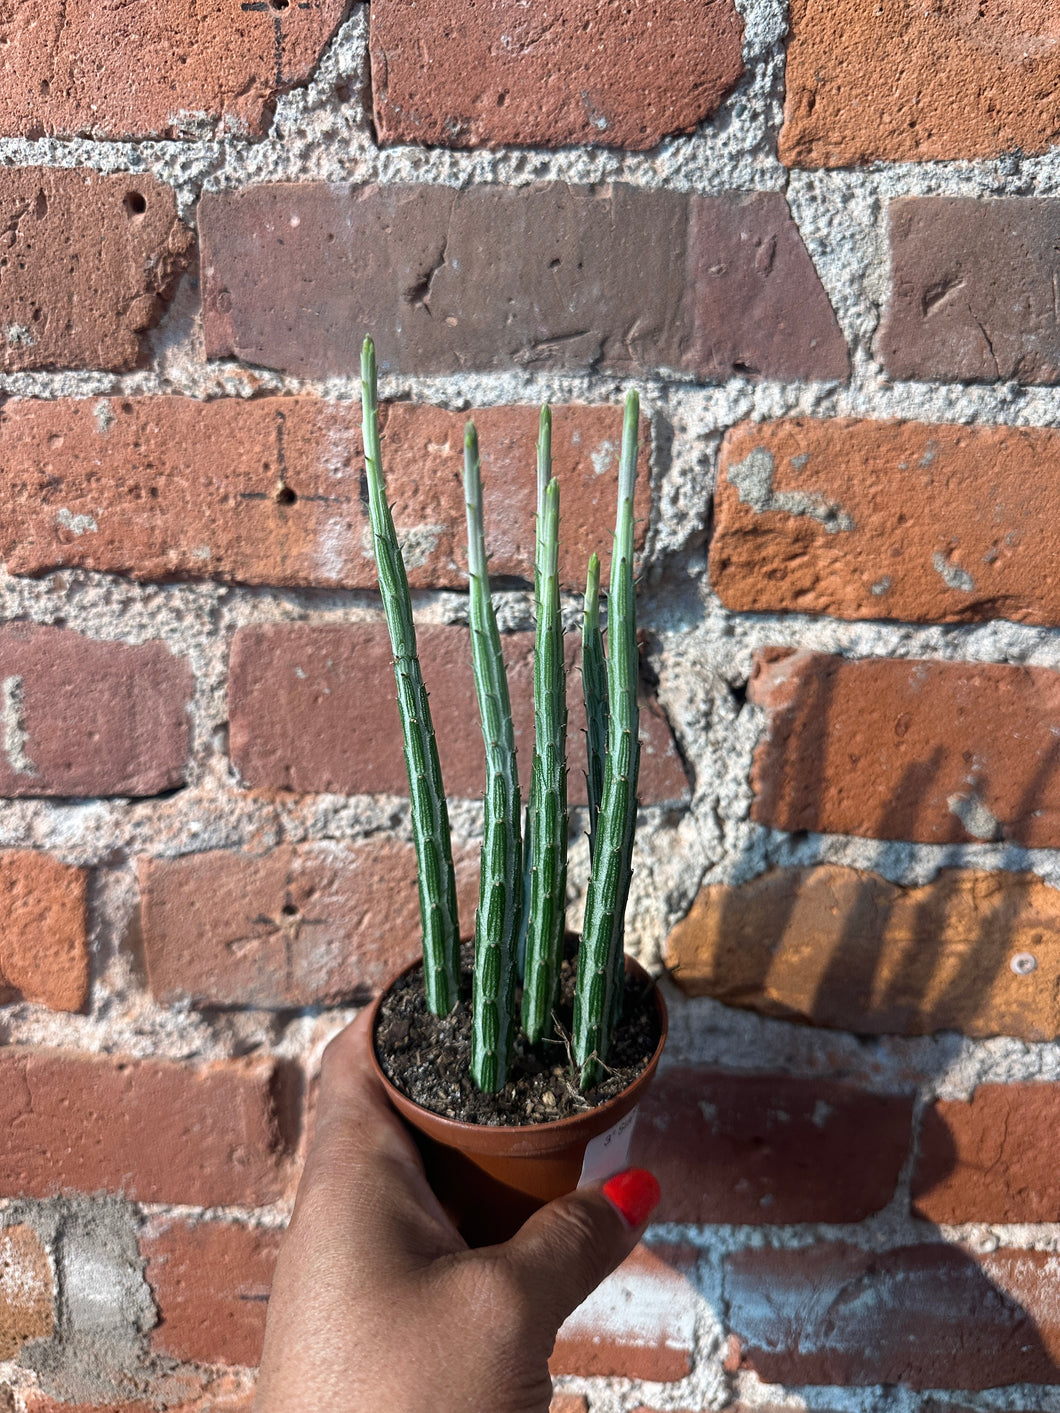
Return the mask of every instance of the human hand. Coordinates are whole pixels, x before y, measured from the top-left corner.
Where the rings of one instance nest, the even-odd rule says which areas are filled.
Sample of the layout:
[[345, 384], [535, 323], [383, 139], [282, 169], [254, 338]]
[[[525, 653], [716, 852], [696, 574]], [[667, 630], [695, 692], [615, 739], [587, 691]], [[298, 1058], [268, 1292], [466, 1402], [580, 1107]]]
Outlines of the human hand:
[[272, 1290], [254, 1413], [547, 1413], [552, 1391], [547, 1364], [561, 1322], [632, 1251], [660, 1194], [653, 1178], [637, 1170], [558, 1199], [534, 1214], [510, 1242], [469, 1250], [427, 1183], [416, 1146], [371, 1070], [367, 1013], [330, 1042], [322, 1064], [314, 1141], [300, 1182], [294, 1213], [280, 1252]]

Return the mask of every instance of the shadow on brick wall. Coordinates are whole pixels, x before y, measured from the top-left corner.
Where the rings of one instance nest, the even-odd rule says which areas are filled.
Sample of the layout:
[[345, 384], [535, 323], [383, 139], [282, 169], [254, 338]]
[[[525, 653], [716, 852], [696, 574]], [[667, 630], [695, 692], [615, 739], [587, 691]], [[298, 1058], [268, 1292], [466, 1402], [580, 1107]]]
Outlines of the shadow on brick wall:
[[[771, 1382], [805, 1385], [901, 1385], [915, 1389], [977, 1390], [1016, 1384], [1060, 1384], [1060, 1260], [1045, 1252], [998, 1248], [983, 1251], [944, 1230], [954, 1224], [1056, 1221], [1060, 1186], [1048, 1164], [1052, 1085], [982, 1085], [972, 1101], [929, 1102], [922, 1112], [911, 1094], [880, 1095], [847, 1080], [687, 1068], [665, 1071], [638, 1133], [638, 1157], [661, 1168], [668, 1199], [662, 1219], [755, 1226], [856, 1223], [891, 1207], [883, 1224], [842, 1241], [833, 1230], [806, 1247], [756, 1245], [726, 1258], [724, 1293], [730, 1327], [739, 1345], [732, 1362]], [[836, 1030], [867, 1036], [956, 1033], [1054, 1039], [1056, 986], [1042, 978], [1051, 995], [1028, 1009], [1020, 989], [1039, 960], [1027, 947], [1027, 916], [1044, 884], [1009, 870], [1025, 866], [1015, 848], [1002, 851], [998, 873], [950, 869], [923, 888], [899, 888], [873, 872], [830, 866], [775, 870], [739, 888], [705, 889], [670, 960], [685, 960], [694, 978], [675, 976], [684, 989], [763, 1014], [819, 1026], [823, 1051]], [[938, 781], [942, 749], [902, 771], [868, 835], [888, 840]], [[800, 730], [798, 774], [806, 780], [808, 748], [824, 776], [830, 744], [827, 691], [813, 703], [813, 731]], [[956, 1046], [917, 1046], [908, 1082], [931, 1095]], [[1058, 764], [1046, 758], [1026, 783], [1016, 817], [1032, 814]]]

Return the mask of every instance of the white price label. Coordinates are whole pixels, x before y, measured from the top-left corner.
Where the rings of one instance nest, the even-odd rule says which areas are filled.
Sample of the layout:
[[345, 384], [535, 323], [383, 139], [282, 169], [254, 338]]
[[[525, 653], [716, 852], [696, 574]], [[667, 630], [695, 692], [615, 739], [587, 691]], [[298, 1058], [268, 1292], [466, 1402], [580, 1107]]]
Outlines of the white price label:
[[626, 1167], [637, 1115], [637, 1106], [625, 1115], [610, 1129], [599, 1135], [588, 1144], [584, 1154], [583, 1165], [578, 1185], [579, 1187], [608, 1178]]

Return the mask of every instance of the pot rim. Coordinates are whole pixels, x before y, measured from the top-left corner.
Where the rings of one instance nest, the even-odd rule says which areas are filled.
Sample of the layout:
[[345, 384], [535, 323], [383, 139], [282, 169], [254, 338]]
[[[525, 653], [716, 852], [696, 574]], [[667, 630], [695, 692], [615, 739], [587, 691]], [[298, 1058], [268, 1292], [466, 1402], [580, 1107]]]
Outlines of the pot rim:
[[[553, 1135], [556, 1142], [547, 1146], [557, 1148], [578, 1138], [578, 1130], [590, 1138], [606, 1130], [637, 1104], [655, 1075], [668, 1035], [668, 1008], [657, 981], [632, 955], [624, 954], [627, 973], [651, 984], [659, 1023], [659, 1040], [645, 1067], [626, 1088], [599, 1104], [582, 1112], [533, 1124], [511, 1125], [485, 1125], [449, 1118], [419, 1104], [396, 1087], [383, 1070], [375, 1048], [375, 1029], [381, 1003], [398, 979], [422, 966], [422, 958], [417, 958], [394, 974], [373, 1000], [370, 1007], [371, 1059], [374, 1072], [383, 1084], [393, 1105], [413, 1122], [419, 1123], [421, 1114], [424, 1130], [453, 1145], [470, 1149], [478, 1147], [473, 1138], [486, 1139], [489, 1148], [500, 1142], [500, 1135], [509, 1136], [513, 1144], [536, 1135], [538, 1145], [544, 1146]], [[620, 1105], [623, 1113], [615, 1114]], [[593, 1133], [583, 1132], [591, 1127]]]

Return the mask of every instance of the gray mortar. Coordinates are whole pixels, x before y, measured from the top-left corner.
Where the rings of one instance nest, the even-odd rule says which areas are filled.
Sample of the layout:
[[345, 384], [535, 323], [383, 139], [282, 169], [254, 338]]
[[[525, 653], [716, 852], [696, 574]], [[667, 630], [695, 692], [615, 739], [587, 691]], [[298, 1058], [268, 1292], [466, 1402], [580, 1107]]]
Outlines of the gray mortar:
[[[356, 5], [307, 85], [279, 99], [272, 131], [260, 141], [207, 129], [193, 142], [0, 141], [0, 162], [152, 173], [174, 188], [182, 216], [193, 224], [200, 193], [277, 180], [478, 182], [611, 181], [709, 194], [731, 190], [783, 190], [853, 351], [850, 384], [749, 382], [699, 386], [683, 372], [638, 380], [653, 432], [655, 476], [640, 609], [660, 702], [696, 775], [689, 808], [644, 810], [630, 906], [629, 943], [650, 965], [703, 882], [741, 882], [769, 867], [828, 862], [873, 869], [896, 883], [921, 884], [949, 865], [1028, 870], [1060, 888], [1060, 850], [1026, 850], [992, 840], [936, 847], [813, 834], [799, 839], [750, 823], [749, 764], [764, 725], [760, 710], [738, 700], [757, 648], [778, 643], [847, 655], [1034, 664], [1060, 669], [1060, 632], [999, 622], [968, 626], [855, 623], [796, 615], [731, 615], [718, 603], [705, 577], [708, 512], [722, 433], [736, 422], [792, 415], [898, 417], [957, 423], [1060, 425], [1060, 389], [891, 383], [871, 347], [886, 292], [886, 203], [907, 194], [1060, 196], [1060, 148], [1044, 156], [957, 163], [883, 164], [853, 171], [787, 172], [774, 155], [782, 107], [786, 6], [778, 0], [736, 0], [745, 18], [747, 75], [711, 122], [644, 155], [593, 150], [460, 152], [376, 149], [365, 103], [367, 6]], [[408, 803], [397, 797], [258, 799], [241, 795], [226, 750], [225, 670], [233, 632], [250, 622], [361, 622], [379, 617], [374, 595], [194, 585], [147, 586], [77, 570], [27, 581], [0, 572], [0, 618], [63, 623], [90, 636], [136, 643], [159, 637], [196, 672], [188, 787], [163, 801], [0, 802], [0, 848], [29, 844], [96, 870], [91, 893], [93, 990], [89, 1013], [72, 1017], [17, 1003], [4, 1009], [0, 1038], [9, 1043], [71, 1046], [88, 1052], [211, 1058], [265, 1051], [315, 1064], [326, 1041], [354, 1014], [349, 1008], [279, 1017], [265, 1012], [213, 1014], [156, 1006], [147, 995], [136, 954], [136, 857], [221, 848], [261, 851], [282, 842], [358, 839], [382, 831], [409, 839]], [[829, 1031], [826, 1060], [819, 1031], [680, 996], [670, 987], [672, 1038], [667, 1060], [845, 1077], [878, 1091], [965, 1098], [984, 1080], [1060, 1079], [1059, 1047], [1003, 1038], [978, 1042], [955, 1036], [865, 1039]], [[26, 1351], [25, 1368], [0, 1365], [0, 1378], [21, 1388], [32, 1370], [83, 1399], [113, 1396], [124, 1373], [142, 1370], [152, 1311], [135, 1246], [136, 1212], [115, 1200], [0, 1205], [6, 1221], [30, 1220], [43, 1235], [65, 1281], [61, 1340]], [[916, 1413], [922, 1396], [895, 1389], [781, 1389], [723, 1375], [719, 1317], [725, 1310], [722, 1258], [736, 1248], [841, 1239], [880, 1249], [896, 1241], [933, 1239], [934, 1230], [908, 1220], [908, 1173], [888, 1210], [858, 1227], [660, 1228], [700, 1250], [697, 1372], [678, 1385], [568, 1379], [561, 1386], [590, 1393], [593, 1413], [626, 1413], [636, 1407], [721, 1409], [733, 1389], [744, 1401], [852, 1413]], [[35, 373], [0, 377], [0, 395], [43, 397], [179, 393], [200, 398], [300, 393], [357, 400], [357, 374], [317, 382], [203, 358], [197, 267], [191, 267], [148, 345], [148, 365], [128, 373]], [[382, 393], [458, 409], [518, 402], [619, 402], [625, 383], [610, 377], [522, 371], [499, 375], [383, 378]], [[1000, 1244], [1060, 1250], [1060, 1227], [953, 1227], [940, 1235], [986, 1250]], [[949, 1396], [976, 1409], [1060, 1409], [1060, 1390], [1016, 1389]], [[417, 615], [424, 622], [466, 622], [466, 599], [458, 593], [417, 594]], [[585, 819], [573, 819], [571, 921], [581, 916]], [[528, 595], [503, 593], [497, 603], [503, 628], [530, 625]], [[452, 812], [456, 837], [481, 835], [481, 807], [460, 801]], [[284, 1222], [290, 1208], [214, 1211], [268, 1226]], [[76, 1280], [89, 1268], [104, 1271], [97, 1290]]]
[[56, 1396], [88, 1401], [136, 1397], [158, 1380], [158, 1363], [149, 1359], [146, 1336], [158, 1317], [144, 1274], [137, 1239], [139, 1220], [135, 1210], [116, 1198], [73, 1198], [8, 1204], [3, 1225], [27, 1223], [36, 1230], [52, 1261], [60, 1294], [56, 1315], [57, 1337], [28, 1343], [21, 1351], [19, 1366], [36, 1374], [40, 1387]]

